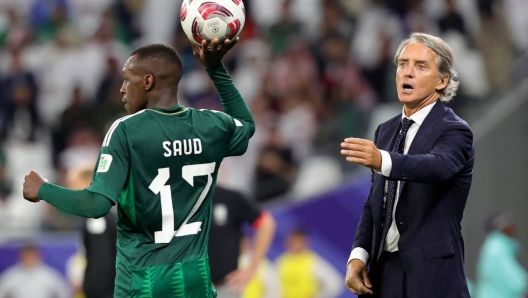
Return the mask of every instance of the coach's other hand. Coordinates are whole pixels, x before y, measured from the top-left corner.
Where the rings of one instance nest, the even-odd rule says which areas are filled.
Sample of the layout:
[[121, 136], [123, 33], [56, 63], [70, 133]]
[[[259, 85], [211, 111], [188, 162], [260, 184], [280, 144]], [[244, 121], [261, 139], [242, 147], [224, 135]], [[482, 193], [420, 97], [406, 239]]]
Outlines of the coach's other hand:
[[368, 271], [366, 265], [360, 259], [354, 259], [349, 262], [347, 266], [347, 270], [345, 280], [345, 284], [350, 291], [355, 294], [373, 294], [372, 287], [370, 280], [368, 276]]

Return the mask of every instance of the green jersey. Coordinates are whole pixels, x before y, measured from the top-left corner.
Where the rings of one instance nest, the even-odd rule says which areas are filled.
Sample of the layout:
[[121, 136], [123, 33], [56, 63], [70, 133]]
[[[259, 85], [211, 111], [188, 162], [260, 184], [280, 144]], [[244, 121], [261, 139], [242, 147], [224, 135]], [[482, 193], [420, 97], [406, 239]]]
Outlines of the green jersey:
[[207, 110], [197, 110], [179, 105], [167, 110], [155, 108], [143, 110], [115, 121], [105, 136], [89, 190], [111, 199], [118, 207], [118, 226], [115, 297], [214, 297], [207, 257], [209, 230], [212, 209], [211, 199], [220, 163], [224, 157], [243, 154], [254, 131], [253, 123], [232, 117], [222, 112]]

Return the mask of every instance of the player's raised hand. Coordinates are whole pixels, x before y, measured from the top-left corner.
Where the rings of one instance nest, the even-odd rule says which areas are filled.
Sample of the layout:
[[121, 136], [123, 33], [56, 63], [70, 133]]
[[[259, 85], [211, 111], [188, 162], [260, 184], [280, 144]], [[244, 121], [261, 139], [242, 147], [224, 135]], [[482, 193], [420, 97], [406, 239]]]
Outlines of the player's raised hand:
[[32, 171], [27, 175], [26, 175], [24, 180], [23, 187], [23, 197], [27, 200], [35, 203], [40, 201], [40, 198], [38, 196], [38, 192], [40, 188], [43, 184], [47, 182], [47, 180], [39, 175], [39, 174], [33, 171]]
[[193, 54], [205, 67], [209, 69], [213, 69], [220, 66], [222, 59], [227, 52], [238, 42], [239, 38], [238, 36], [235, 40], [226, 39], [222, 41], [218, 39], [214, 39], [209, 42], [203, 39], [201, 46], [191, 41], [191, 44], [193, 48]]

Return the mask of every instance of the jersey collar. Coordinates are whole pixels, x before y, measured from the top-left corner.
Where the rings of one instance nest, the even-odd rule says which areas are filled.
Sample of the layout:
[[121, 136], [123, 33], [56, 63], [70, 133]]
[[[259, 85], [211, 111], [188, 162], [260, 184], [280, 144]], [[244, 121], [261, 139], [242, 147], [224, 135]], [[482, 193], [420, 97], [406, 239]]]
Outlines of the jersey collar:
[[184, 106], [179, 104], [177, 105], [176, 105], [167, 109], [156, 107], [149, 108], [149, 110], [151, 110], [163, 113], [174, 114], [186, 111], [188, 109]]

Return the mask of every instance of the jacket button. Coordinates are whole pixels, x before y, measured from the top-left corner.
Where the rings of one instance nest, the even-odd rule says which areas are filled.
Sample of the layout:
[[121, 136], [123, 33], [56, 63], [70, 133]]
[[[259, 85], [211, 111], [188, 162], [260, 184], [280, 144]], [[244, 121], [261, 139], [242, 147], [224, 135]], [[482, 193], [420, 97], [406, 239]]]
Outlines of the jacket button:
[[403, 225], [404, 224], [403, 220], [402, 222], [399, 222], [399, 225]]

